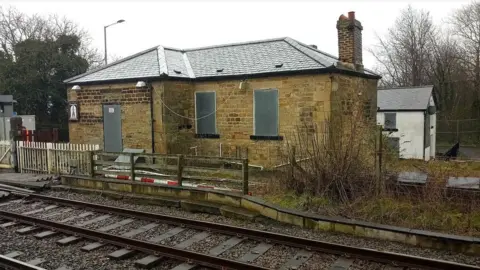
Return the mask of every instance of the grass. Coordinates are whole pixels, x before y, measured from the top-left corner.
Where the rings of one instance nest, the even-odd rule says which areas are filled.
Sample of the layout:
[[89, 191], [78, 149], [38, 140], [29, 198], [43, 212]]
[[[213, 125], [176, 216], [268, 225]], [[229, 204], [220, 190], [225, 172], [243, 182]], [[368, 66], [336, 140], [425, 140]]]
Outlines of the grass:
[[305, 195], [297, 196], [288, 192], [287, 194], [270, 194], [263, 196], [264, 199], [285, 208], [305, 211], [330, 216], [338, 216], [377, 223], [416, 229], [426, 230], [480, 237], [480, 209], [472, 209], [468, 211], [449, 202], [440, 203], [436, 202], [435, 204], [413, 200], [389, 197], [378, 199], [363, 200], [350, 205], [341, 205], [330, 202], [327, 198], [317, 197], [310, 197]]

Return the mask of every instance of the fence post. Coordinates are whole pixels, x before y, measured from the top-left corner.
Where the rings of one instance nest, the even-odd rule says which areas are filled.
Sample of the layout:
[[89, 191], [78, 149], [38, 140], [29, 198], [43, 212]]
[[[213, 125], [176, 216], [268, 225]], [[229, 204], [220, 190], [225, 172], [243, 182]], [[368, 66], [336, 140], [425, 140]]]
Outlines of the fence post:
[[243, 159], [242, 162], [243, 181], [243, 193], [244, 195], [248, 195], [249, 193], [249, 182], [248, 180], [249, 176], [248, 159]]
[[92, 150], [93, 151], [89, 151], [89, 159], [90, 171], [89, 169], [90, 177], [92, 177], [93, 178], [95, 174], [95, 170], [94, 155], [94, 151]]
[[376, 191], [377, 195], [380, 195], [384, 190], [384, 185], [382, 177], [382, 166], [383, 144], [383, 133], [382, 135], [383, 127], [378, 125], [377, 129], [376, 148], [375, 163], [376, 185]]
[[180, 154], [179, 156], [178, 154], [177, 173], [177, 180], [178, 186], [182, 186], [183, 174], [184, 162], [184, 156]]
[[289, 157], [290, 171], [290, 175], [292, 182], [295, 178], [295, 173], [296, 158], [295, 160], [296, 155], [295, 146], [292, 146], [291, 149]]
[[135, 155], [134, 153], [130, 153], [130, 170], [131, 180], [134, 181], [135, 181]]

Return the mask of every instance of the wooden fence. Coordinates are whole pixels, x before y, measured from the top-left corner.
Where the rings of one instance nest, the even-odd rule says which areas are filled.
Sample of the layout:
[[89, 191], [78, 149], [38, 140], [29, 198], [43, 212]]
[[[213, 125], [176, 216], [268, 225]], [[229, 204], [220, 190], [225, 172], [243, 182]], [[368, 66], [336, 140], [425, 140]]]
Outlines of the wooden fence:
[[99, 145], [87, 144], [52, 143], [42, 142], [17, 141], [17, 154], [18, 166], [21, 173], [37, 173], [60, 174], [90, 175], [90, 151], [100, 150]]
[[11, 161], [11, 142], [7, 140], [3, 140], [1, 141], [0, 142], [0, 168], [12, 168]]
[[[163, 179], [176, 179], [175, 185], [182, 186], [185, 181], [191, 182], [213, 183], [237, 187], [246, 195], [249, 191], [249, 180], [248, 159], [231, 158], [223, 157], [201, 156], [174, 155], [139, 153], [119, 153], [92, 151], [90, 156], [91, 172], [92, 177], [98, 176], [115, 175], [120, 179], [159, 183]], [[122, 159], [116, 159], [121, 155]], [[162, 184], [168, 184], [167, 180]]]
[[[119, 179], [149, 182], [163, 184], [162, 179], [175, 180], [175, 185], [182, 186], [207, 186], [203, 183], [214, 183], [223, 185], [227, 189], [235, 189], [247, 194], [249, 185], [248, 177], [249, 171], [248, 159], [222, 157], [202, 156], [173, 155], [119, 152], [121, 153], [102, 152], [98, 145], [18, 141], [16, 146], [18, 166], [21, 173], [69, 174], [96, 177], [119, 177]], [[9, 147], [5, 143], [5, 150]], [[199, 182], [203, 184], [191, 184]]]

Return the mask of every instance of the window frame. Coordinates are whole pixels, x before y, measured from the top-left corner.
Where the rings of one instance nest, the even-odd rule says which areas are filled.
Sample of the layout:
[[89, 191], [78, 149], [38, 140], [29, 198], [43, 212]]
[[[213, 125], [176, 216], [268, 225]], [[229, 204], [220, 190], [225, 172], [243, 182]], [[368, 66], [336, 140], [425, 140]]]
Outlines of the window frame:
[[[219, 138], [217, 127], [217, 119], [216, 115], [217, 111], [217, 95], [215, 90], [208, 90], [206, 91], [195, 91], [194, 98], [195, 121], [195, 137], [198, 138]], [[198, 129], [199, 125], [198, 126], [197, 105], [197, 94], [201, 94], [202, 93], [213, 93], [214, 95], [214, 114], [213, 112], [214, 118], [214, 126], [215, 128], [214, 133], [198, 133]]]
[[[253, 101], [253, 135], [250, 136], [250, 139], [255, 140], [283, 140], [283, 136], [280, 136], [280, 111], [279, 92], [278, 88], [261, 88], [259, 89], [255, 89], [254, 88], [252, 97]], [[256, 129], [256, 107], [255, 92], [258, 91], [276, 91], [277, 95], [277, 112], [276, 135], [258, 135]]]
[[[397, 113], [395, 112], [385, 112], [384, 115], [384, 122], [383, 120], [384, 129], [390, 130], [391, 129], [397, 129]], [[389, 126], [386, 125], [387, 119], [387, 114], [394, 115], [395, 119], [395, 125], [393, 127]]]

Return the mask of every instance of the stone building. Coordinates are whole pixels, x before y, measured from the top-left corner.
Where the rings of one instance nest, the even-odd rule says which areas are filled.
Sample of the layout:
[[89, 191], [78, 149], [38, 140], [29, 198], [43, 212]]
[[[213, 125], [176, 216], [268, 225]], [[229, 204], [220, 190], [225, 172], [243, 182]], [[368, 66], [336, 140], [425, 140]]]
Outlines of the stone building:
[[70, 121], [70, 142], [75, 143], [93, 143], [102, 145], [106, 151], [120, 151], [124, 148], [141, 148], [149, 152], [173, 154], [177, 153], [209, 155], [231, 155], [235, 148], [248, 149], [248, 156], [251, 163], [266, 166], [278, 164], [279, 149], [285, 145], [285, 138], [300, 126], [321, 124], [327, 119], [343, 110], [350, 110], [349, 106], [360, 100], [374, 122], [378, 76], [362, 66], [361, 23], [355, 19], [355, 13], [349, 12], [348, 17], [341, 15], [337, 23], [339, 58], [323, 52], [313, 45], [307, 45], [290, 38], [283, 38], [190, 49], [178, 49], [161, 46], [154, 47], [103, 67], [66, 80], [69, 102], [77, 105], [79, 116], [78, 121]]

